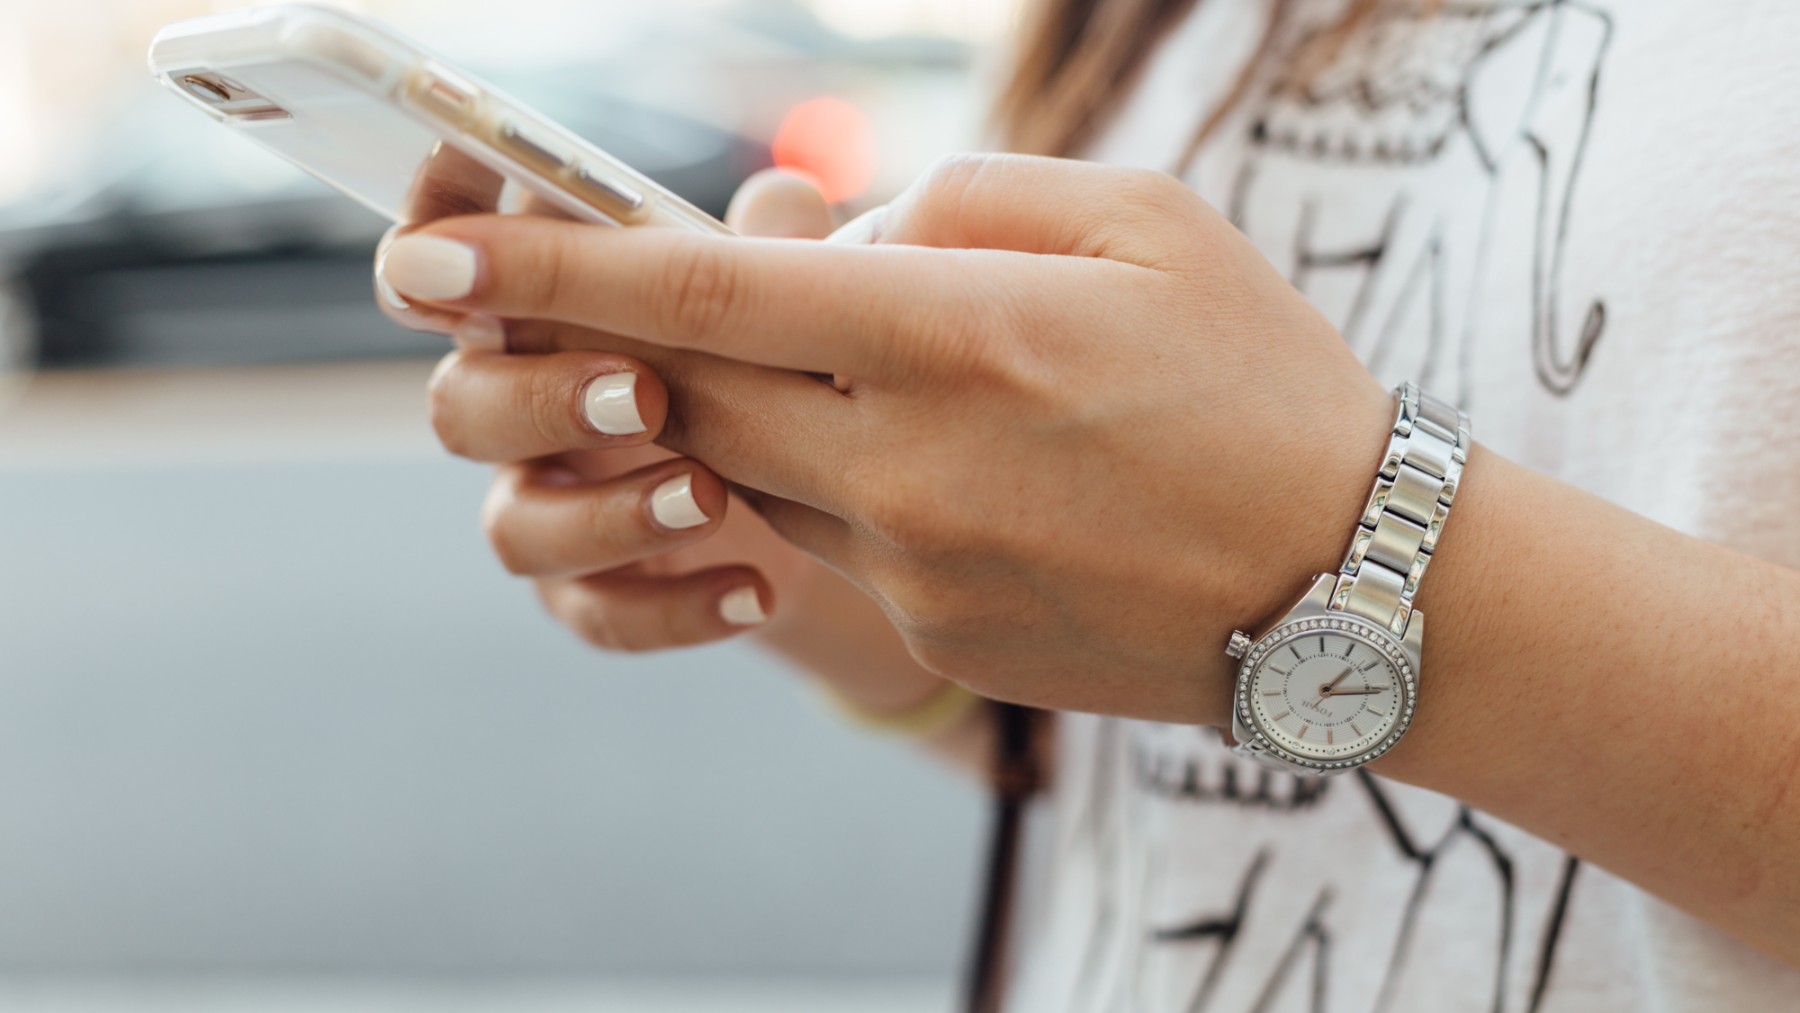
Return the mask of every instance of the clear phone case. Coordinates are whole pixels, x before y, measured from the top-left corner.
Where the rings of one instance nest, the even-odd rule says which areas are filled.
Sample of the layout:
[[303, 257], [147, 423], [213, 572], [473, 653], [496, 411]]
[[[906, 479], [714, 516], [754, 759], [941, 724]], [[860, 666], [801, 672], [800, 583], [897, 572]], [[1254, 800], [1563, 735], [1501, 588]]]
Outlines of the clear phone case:
[[150, 70], [171, 90], [201, 111], [396, 222], [421, 221], [454, 213], [526, 210], [615, 225], [661, 225], [729, 235], [724, 225], [604, 152], [372, 20], [331, 8], [298, 3], [175, 22], [158, 33], [149, 51]]

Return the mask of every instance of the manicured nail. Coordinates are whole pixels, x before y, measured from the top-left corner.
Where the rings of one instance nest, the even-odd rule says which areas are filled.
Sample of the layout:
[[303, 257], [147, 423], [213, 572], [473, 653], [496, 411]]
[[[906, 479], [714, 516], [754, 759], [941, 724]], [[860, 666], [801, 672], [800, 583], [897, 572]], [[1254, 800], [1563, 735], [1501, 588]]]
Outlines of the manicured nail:
[[751, 626], [763, 624], [768, 619], [755, 588], [747, 586], [735, 589], [724, 595], [719, 602], [719, 613], [726, 622], [739, 626]]
[[468, 295], [474, 288], [478, 262], [476, 250], [464, 244], [436, 236], [415, 234], [401, 237], [392, 243], [378, 268], [379, 275], [403, 296], [439, 301], [459, 299]]
[[381, 298], [387, 305], [396, 310], [405, 311], [411, 309], [411, 304], [401, 296], [378, 270], [375, 279], [377, 291]]
[[501, 319], [487, 314], [469, 314], [456, 324], [451, 333], [452, 340], [460, 347], [470, 350], [488, 352], [505, 352], [507, 347], [505, 324]]
[[689, 528], [706, 523], [709, 519], [697, 504], [692, 491], [692, 474], [685, 474], [664, 482], [654, 490], [651, 496], [651, 511], [656, 521], [664, 527], [674, 530]]
[[600, 376], [589, 383], [583, 394], [583, 406], [586, 417], [595, 430], [606, 435], [627, 435], [643, 433], [647, 430], [637, 407], [635, 392], [638, 376], [634, 373], [625, 372]]

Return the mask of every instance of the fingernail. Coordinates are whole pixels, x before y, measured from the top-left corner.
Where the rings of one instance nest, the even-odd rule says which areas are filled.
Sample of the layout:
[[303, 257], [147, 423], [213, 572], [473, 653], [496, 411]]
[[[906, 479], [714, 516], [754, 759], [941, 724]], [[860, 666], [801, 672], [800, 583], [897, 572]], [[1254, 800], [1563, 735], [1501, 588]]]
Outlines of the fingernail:
[[470, 246], [437, 236], [415, 234], [402, 237], [392, 243], [378, 268], [379, 275], [400, 294], [428, 300], [444, 301], [463, 298], [473, 290], [478, 263], [476, 250]]
[[505, 324], [501, 319], [487, 314], [469, 314], [459, 321], [451, 333], [452, 340], [460, 347], [470, 350], [489, 352], [504, 352], [507, 347]]
[[643, 433], [647, 430], [637, 407], [635, 392], [638, 377], [635, 373], [624, 372], [599, 376], [589, 383], [584, 392], [583, 405], [586, 418], [595, 430], [606, 435], [627, 435]]
[[870, 210], [855, 218], [832, 233], [825, 241], [835, 243], [858, 245], [869, 244], [875, 242], [879, 231], [879, 227], [886, 212], [886, 206], [880, 206]]
[[706, 523], [709, 519], [697, 504], [692, 491], [692, 477], [691, 473], [664, 482], [654, 490], [651, 496], [651, 510], [654, 518], [663, 527], [674, 530], [686, 529]]
[[739, 626], [751, 626], [763, 624], [768, 619], [755, 588], [747, 586], [735, 589], [724, 595], [719, 602], [719, 614], [728, 623]]
[[403, 311], [411, 309], [411, 304], [398, 293], [387, 281], [378, 267], [375, 281], [378, 294], [387, 305], [393, 309]]

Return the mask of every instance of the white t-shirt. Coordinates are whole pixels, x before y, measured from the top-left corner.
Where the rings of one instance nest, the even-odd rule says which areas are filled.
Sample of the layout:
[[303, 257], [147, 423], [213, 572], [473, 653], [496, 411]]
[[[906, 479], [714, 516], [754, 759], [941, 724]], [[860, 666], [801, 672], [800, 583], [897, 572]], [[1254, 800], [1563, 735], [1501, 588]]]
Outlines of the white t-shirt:
[[[1284, 82], [1276, 64], [1183, 173], [1323, 309], [1383, 382], [1410, 378], [1471, 411], [1476, 437], [1494, 450], [1672, 526], [1795, 567], [1800, 560], [1800, 198], [1800, 5], [1789, 0], [1452, 0], [1438, 14], [1388, 13], [1357, 36], [1306, 85]], [[1010, 1008], [1019, 1013], [1114, 1011], [1536, 1013], [1800, 1010], [1800, 974], [1559, 848], [1452, 799], [1361, 773], [1306, 783], [1232, 757], [1211, 731], [1089, 716], [1062, 718], [1056, 785], [1034, 846]], [[1271, 4], [1256, 0], [1207, 0], [1159, 46], [1130, 101], [1086, 154], [1100, 161], [1169, 169], [1258, 45]], [[1335, 18], [1336, 2], [1296, 0], [1281, 53]], [[1728, 728], [1712, 743], [1670, 742], [1670, 749], [1731, 748]]]

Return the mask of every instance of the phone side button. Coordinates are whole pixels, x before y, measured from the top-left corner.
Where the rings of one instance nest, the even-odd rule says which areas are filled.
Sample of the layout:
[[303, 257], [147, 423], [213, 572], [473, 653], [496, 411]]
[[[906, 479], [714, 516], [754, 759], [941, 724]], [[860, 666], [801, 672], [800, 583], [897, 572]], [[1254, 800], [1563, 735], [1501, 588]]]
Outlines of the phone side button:
[[573, 185], [577, 192], [587, 200], [614, 217], [624, 220], [636, 219], [644, 209], [646, 201], [642, 194], [630, 188], [598, 176], [588, 166], [577, 163], [573, 175]]
[[560, 170], [570, 162], [569, 156], [553, 148], [550, 143], [527, 134], [515, 124], [508, 121], [499, 126], [499, 140], [507, 152], [534, 166], [551, 170]]
[[408, 96], [417, 105], [447, 121], [460, 126], [470, 114], [476, 102], [475, 90], [434, 64], [429, 64], [412, 77], [407, 90]]

